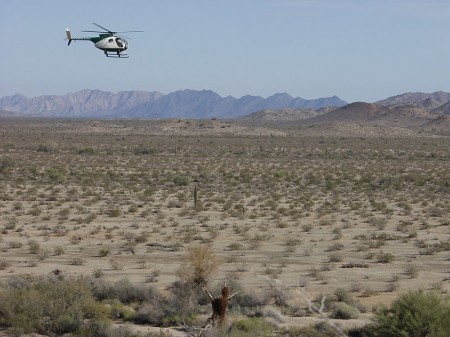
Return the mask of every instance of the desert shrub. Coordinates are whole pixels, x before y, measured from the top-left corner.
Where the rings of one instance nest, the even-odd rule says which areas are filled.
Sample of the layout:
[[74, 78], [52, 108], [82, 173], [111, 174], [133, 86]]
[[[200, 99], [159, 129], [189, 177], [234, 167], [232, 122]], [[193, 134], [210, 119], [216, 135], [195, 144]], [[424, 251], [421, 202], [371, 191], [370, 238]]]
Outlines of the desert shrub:
[[411, 278], [417, 278], [419, 273], [419, 269], [417, 265], [413, 264], [411, 264], [404, 267], [404, 274], [410, 277]]
[[258, 337], [273, 336], [274, 329], [272, 325], [260, 318], [248, 318], [240, 320], [233, 322], [228, 331], [219, 331], [217, 335], [221, 337], [223, 336], [238, 337]]
[[302, 230], [305, 232], [309, 232], [311, 231], [313, 227], [312, 224], [306, 224], [302, 225]]
[[5, 176], [12, 172], [16, 166], [17, 165], [15, 160], [9, 157], [3, 157], [1, 158], [0, 159], [0, 177]]
[[367, 336], [376, 337], [396, 337], [400, 336], [429, 337], [447, 337], [450, 330], [450, 297], [441, 297], [437, 292], [418, 290], [420, 291], [410, 291], [400, 296], [397, 300], [393, 302], [390, 308], [384, 307], [380, 308], [376, 313], [371, 326], [367, 328]]
[[158, 301], [160, 295], [153, 287], [146, 285], [138, 285], [132, 284], [128, 279], [123, 279], [113, 283], [98, 279], [92, 279], [88, 281], [88, 286], [97, 300], [117, 299], [123, 303], [141, 303], [145, 301]]
[[31, 240], [29, 241], [28, 242], [29, 250], [30, 254], [38, 254], [38, 253], [40, 250], [40, 244], [35, 240]]
[[275, 304], [276, 306], [283, 307], [288, 307], [288, 303], [290, 296], [290, 295], [286, 290], [272, 285], [272, 286], [268, 288], [264, 297], [266, 297], [268, 302]]
[[179, 288], [179, 294], [177, 293], [167, 297], [161, 295], [154, 287], [146, 285], [135, 285], [131, 283], [125, 278], [114, 283], [98, 279], [90, 279], [87, 283], [95, 298], [100, 301], [108, 303], [113, 317], [133, 322], [137, 324], [147, 324], [159, 326], [167, 326], [184, 322], [188, 323], [193, 320], [194, 306], [188, 307], [186, 297], [178, 296], [183, 293], [181, 284], [176, 284], [171, 288], [172, 292]]
[[135, 314], [135, 310], [130, 306], [122, 303], [118, 300], [117, 299], [113, 300], [105, 301], [105, 303], [109, 303], [110, 309], [111, 318], [116, 319], [121, 319], [125, 321], [129, 321], [132, 320]]
[[331, 252], [339, 250], [342, 250], [344, 246], [343, 245], [343, 244], [339, 242], [337, 242], [333, 243], [330, 247], [328, 247], [327, 251]]
[[394, 255], [390, 253], [386, 253], [380, 252], [377, 256], [377, 261], [380, 263], [390, 263], [394, 261], [395, 260], [395, 256]]
[[53, 146], [48, 144], [40, 144], [36, 146], [35, 151], [38, 152], [43, 152], [50, 153], [54, 151], [55, 150]]
[[209, 298], [204, 290], [199, 287], [194, 287], [191, 283], [180, 281], [176, 281], [172, 284], [168, 300], [170, 301], [171, 305], [177, 307], [180, 312], [187, 313], [191, 313], [195, 304], [199, 303], [204, 304], [210, 304]]
[[164, 315], [164, 313], [160, 305], [155, 305], [152, 303], [147, 303], [140, 307], [139, 309], [134, 316], [133, 320], [135, 324], [150, 324], [155, 325], [161, 321]]
[[215, 273], [217, 273], [219, 265], [219, 260], [218, 258], [209, 245], [200, 245], [198, 246], [192, 246], [188, 248], [186, 253], [183, 258], [183, 262], [178, 272], [178, 275], [182, 281], [198, 286], [205, 285]]
[[46, 173], [48, 179], [53, 182], [61, 182], [64, 180], [66, 172], [67, 172], [66, 168], [60, 165], [58, 165], [56, 166], [47, 168]]
[[7, 222], [4, 226], [5, 229], [7, 230], [11, 230], [15, 229], [18, 222], [17, 218], [16, 217], [12, 217], [10, 218], [9, 218]]
[[97, 269], [95, 270], [94, 270], [92, 274], [94, 278], [100, 278], [104, 276], [104, 272], [102, 270], [98, 269]]
[[177, 186], [187, 186], [189, 183], [189, 178], [186, 176], [175, 175], [172, 179], [173, 183]]
[[348, 304], [344, 302], [338, 302], [333, 304], [332, 312], [331, 312], [330, 316], [331, 318], [340, 319], [354, 319], [358, 318], [360, 313], [358, 309], [355, 307]]
[[[330, 311], [330, 317], [338, 319], [354, 319], [359, 317], [360, 311], [365, 311], [366, 309], [359, 301], [354, 298], [350, 291], [343, 288], [337, 288], [332, 295], [325, 296], [325, 310]], [[321, 293], [314, 301], [318, 303], [321, 302], [324, 296]]]
[[54, 255], [59, 256], [63, 254], [64, 254], [64, 248], [61, 246], [56, 246], [58, 247], [54, 247]]
[[334, 296], [338, 302], [343, 302], [347, 304], [352, 305], [355, 303], [355, 300], [353, 296], [350, 292], [343, 288], [338, 288], [333, 292]]
[[268, 318], [275, 322], [279, 323], [283, 323], [285, 322], [285, 318], [280, 308], [272, 305], [266, 305], [259, 310], [261, 311], [257, 313], [257, 317], [259, 315], [267, 319]]
[[122, 214], [122, 212], [120, 208], [115, 206], [111, 206], [107, 211], [108, 216], [111, 217], [120, 217]]
[[94, 148], [90, 147], [84, 147], [77, 149], [76, 153], [79, 154], [86, 154], [91, 155], [95, 154], [96, 150]]
[[110, 251], [108, 248], [101, 248], [98, 253], [98, 256], [101, 257], [105, 257], [109, 255]]
[[71, 265], [79, 266], [83, 265], [84, 261], [81, 257], [75, 257], [71, 259], [70, 258], [69, 263]]
[[150, 301], [152, 302], [147, 302], [141, 306], [133, 316], [133, 322], [137, 324], [148, 324], [156, 326], [168, 326], [176, 324], [188, 323], [192, 322], [191, 316], [186, 316], [178, 310], [177, 306], [172, 306], [169, 302], [165, 301]]
[[337, 330], [325, 322], [322, 322], [315, 325], [304, 327], [295, 327], [283, 328], [277, 336], [290, 337], [338, 337], [343, 336]]
[[37, 333], [49, 335], [80, 332], [84, 327], [86, 318], [91, 322], [105, 321], [105, 324], [109, 324], [107, 309], [95, 301], [91, 293], [82, 280], [76, 279], [60, 279], [52, 277], [37, 279], [29, 277], [22, 277], [11, 281], [0, 289], [0, 323], [12, 331], [24, 333]]
[[17, 241], [11, 241], [9, 242], [8, 243], [8, 248], [16, 249], [21, 248], [23, 244], [21, 243], [23, 242]]
[[341, 262], [343, 258], [341, 254], [335, 252], [328, 254], [328, 261], [331, 262]]
[[10, 262], [4, 259], [1, 259], [0, 262], [0, 270], [4, 270], [10, 266]]
[[79, 334], [80, 337], [108, 337], [110, 336], [111, 328], [110, 322], [105, 320], [89, 320], [82, 328]]
[[270, 296], [266, 293], [255, 293], [257, 292], [247, 293], [239, 292], [233, 299], [230, 303], [230, 310], [235, 310], [244, 314], [248, 316], [253, 316], [257, 312], [259, 308], [263, 307], [268, 304], [270, 300]]

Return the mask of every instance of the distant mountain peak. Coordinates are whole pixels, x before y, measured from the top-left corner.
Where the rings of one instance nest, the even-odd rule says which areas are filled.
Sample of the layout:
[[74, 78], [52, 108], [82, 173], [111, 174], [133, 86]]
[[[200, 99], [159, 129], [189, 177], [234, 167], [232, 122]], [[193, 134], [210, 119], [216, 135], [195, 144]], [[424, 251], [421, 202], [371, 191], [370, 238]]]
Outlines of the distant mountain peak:
[[267, 98], [288, 98], [292, 99], [293, 97], [288, 94], [289, 93], [284, 92], [282, 93], [276, 93], [269, 97]]
[[116, 93], [107, 92], [97, 89], [86, 89], [60, 96], [43, 96], [28, 98], [20, 94], [0, 99], [0, 109], [10, 111], [22, 116], [108, 118], [207, 118], [215, 117], [224, 118], [236, 118], [262, 109], [277, 108], [320, 108], [332, 105], [339, 106], [347, 104], [336, 96], [330, 98], [321, 98], [313, 100], [306, 100], [300, 97], [294, 98], [286, 93], [277, 93], [267, 98], [248, 95], [237, 98], [231, 96], [223, 97], [211, 90], [195, 90], [189, 89], [179, 90], [165, 95], [158, 92], [132, 91], [124, 91]]

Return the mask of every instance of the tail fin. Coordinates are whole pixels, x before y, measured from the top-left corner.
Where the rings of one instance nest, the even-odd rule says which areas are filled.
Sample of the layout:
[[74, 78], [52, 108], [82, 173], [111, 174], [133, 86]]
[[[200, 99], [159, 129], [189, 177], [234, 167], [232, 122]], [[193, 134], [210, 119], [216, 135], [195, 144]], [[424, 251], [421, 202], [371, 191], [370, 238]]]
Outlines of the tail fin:
[[70, 45], [73, 39], [72, 38], [70, 30], [67, 28], [66, 29], [66, 33], [68, 41], [68, 46]]

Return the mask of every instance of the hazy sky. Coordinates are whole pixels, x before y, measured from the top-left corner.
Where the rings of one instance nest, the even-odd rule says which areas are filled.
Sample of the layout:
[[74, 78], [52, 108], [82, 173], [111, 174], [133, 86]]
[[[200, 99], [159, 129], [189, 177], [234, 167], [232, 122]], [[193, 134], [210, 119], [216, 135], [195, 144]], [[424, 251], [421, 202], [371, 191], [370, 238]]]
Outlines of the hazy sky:
[[[221, 95], [239, 97], [248, 94], [266, 97], [281, 92], [309, 99], [337, 95], [346, 101], [373, 101], [410, 91], [432, 92], [440, 90], [450, 92], [450, 0], [134, 0], [76, 0], [0, 0], [0, 97], [21, 93], [29, 97], [54, 94], [60, 95], [88, 88], [115, 92], [129, 90], [159, 91], [166, 94], [181, 89], [211, 89]], [[112, 30], [144, 30], [144, 33], [126, 34], [129, 38], [128, 59], [109, 59], [89, 41], [75, 41], [68, 47], [65, 38], [65, 28], [69, 27], [74, 37], [93, 36], [80, 30], [97, 30], [92, 21]]]

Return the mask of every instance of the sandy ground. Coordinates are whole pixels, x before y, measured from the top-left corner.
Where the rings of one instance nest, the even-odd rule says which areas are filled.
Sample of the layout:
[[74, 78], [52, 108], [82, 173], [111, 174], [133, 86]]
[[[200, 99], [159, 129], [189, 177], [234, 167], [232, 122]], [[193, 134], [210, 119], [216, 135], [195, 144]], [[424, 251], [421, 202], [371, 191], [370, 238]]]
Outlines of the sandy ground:
[[[193, 245], [209, 244], [220, 259], [220, 267], [210, 284], [219, 284], [227, 280], [237, 281], [248, 292], [261, 292], [273, 286], [288, 294], [293, 307], [306, 309], [308, 301], [341, 288], [348, 289], [369, 310], [359, 321], [344, 321], [345, 326], [367, 323], [372, 309], [381, 304], [388, 304], [402, 292], [411, 289], [436, 289], [444, 293], [450, 290], [449, 246], [450, 232], [449, 163], [450, 165], [449, 138], [408, 136], [379, 138], [333, 137], [292, 135], [282, 130], [250, 129], [218, 121], [208, 121], [191, 129], [185, 120], [136, 125], [96, 122], [71, 122], [2, 124], [0, 198], [0, 260], [3, 264], [0, 277], [4, 281], [18, 275], [46, 275], [57, 269], [68, 275], [96, 275], [113, 282], [125, 278], [134, 283], [151, 284], [164, 292], [178, 277], [177, 273], [187, 248]], [[319, 317], [286, 317], [281, 326], [314, 323]], [[194, 179], [198, 180], [198, 206], [194, 208]], [[183, 332], [173, 329], [174, 336], [184, 336]], [[233, 129], [231, 133], [221, 134], [225, 128]]]

